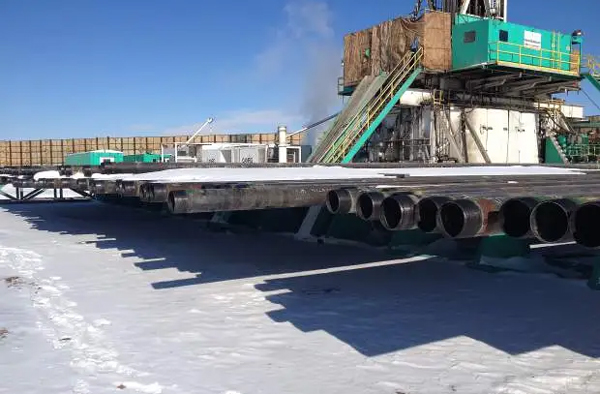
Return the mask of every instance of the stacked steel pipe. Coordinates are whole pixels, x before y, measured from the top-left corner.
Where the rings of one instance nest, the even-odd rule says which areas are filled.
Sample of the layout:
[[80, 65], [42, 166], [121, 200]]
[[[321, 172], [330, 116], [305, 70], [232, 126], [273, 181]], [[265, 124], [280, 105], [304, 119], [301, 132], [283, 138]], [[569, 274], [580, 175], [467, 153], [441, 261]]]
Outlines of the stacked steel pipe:
[[576, 242], [586, 247], [600, 248], [600, 175], [592, 173], [579, 178], [565, 177], [546, 178], [537, 176], [530, 176], [521, 183], [508, 183], [498, 177], [484, 185], [479, 177], [475, 177], [469, 182], [457, 178], [449, 179], [435, 187], [424, 187], [416, 184], [401, 188], [375, 189], [335, 189], [328, 192], [326, 206], [331, 214], [354, 213], [366, 221], [379, 221], [389, 231], [399, 231], [417, 229], [427, 233], [440, 233], [447, 238], [470, 238], [502, 234], [521, 239], [535, 239], [544, 243]]
[[[81, 178], [31, 179], [35, 173], [49, 168], [6, 169], [0, 182], [7, 182], [23, 188], [70, 188], [88, 191], [94, 195], [111, 195], [116, 197], [139, 198], [142, 202], [164, 204], [172, 214], [295, 207], [305, 207], [324, 204], [332, 214], [354, 214], [367, 221], [377, 221], [390, 231], [419, 230], [429, 233], [439, 233], [448, 238], [468, 238], [502, 234], [521, 239], [535, 239], [547, 243], [574, 241], [584, 246], [596, 248], [600, 247], [600, 231], [596, 231], [600, 222], [600, 173], [592, 171], [580, 176], [552, 175], [428, 177], [397, 177], [384, 180], [377, 178], [356, 180], [342, 179], [257, 182], [171, 182], [164, 180], [135, 180], [125, 177], [118, 179]], [[191, 167], [293, 167], [312, 166], [303, 164], [281, 165], [232, 164], [127, 163], [123, 164], [109, 164], [96, 168], [77, 169], [65, 167], [59, 170], [66, 174], [79, 170], [86, 172], [129, 173], [156, 171], [160, 169]], [[352, 168], [371, 168], [410, 167], [415, 165], [402, 163], [395, 165], [385, 163], [380, 165], [364, 164], [343, 165]]]

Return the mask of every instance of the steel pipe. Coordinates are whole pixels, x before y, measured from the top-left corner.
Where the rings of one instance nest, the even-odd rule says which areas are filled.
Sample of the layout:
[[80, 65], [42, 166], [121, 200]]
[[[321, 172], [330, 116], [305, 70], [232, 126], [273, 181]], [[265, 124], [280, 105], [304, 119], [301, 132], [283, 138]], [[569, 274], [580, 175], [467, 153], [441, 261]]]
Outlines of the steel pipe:
[[306, 207], [324, 204], [329, 187], [321, 186], [308, 186], [304, 187], [261, 187], [214, 189], [176, 190], [169, 193], [167, 204], [169, 211], [174, 214], [184, 214], [206, 212], [231, 211], [296, 207]]
[[452, 200], [450, 197], [444, 196], [433, 196], [420, 199], [417, 205], [417, 218], [418, 216], [417, 226], [420, 230], [426, 233], [433, 233], [440, 232], [438, 226], [437, 221], [438, 211], [443, 204]]
[[386, 194], [376, 191], [368, 191], [364, 192], [361, 192], [358, 197], [356, 203], [356, 212], [357, 216], [366, 221], [379, 221], [382, 209], [382, 204], [384, 199], [386, 198]]
[[600, 201], [594, 201], [585, 203], [578, 207], [572, 215], [570, 225], [574, 240], [581, 245], [588, 248], [600, 248]]
[[573, 241], [573, 237], [570, 228], [571, 215], [577, 209], [578, 203], [575, 199], [560, 198], [542, 202], [535, 206], [530, 217], [530, 224], [533, 235], [539, 240], [545, 243], [552, 243]]
[[387, 197], [382, 201], [381, 206], [380, 220], [385, 229], [392, 231], [397, 231], [413, 229], [417, 227], [417, 209], [416, 209], [419, 198], [413, 194], [407, 193], [396, 193]]
[[504, 202], [500, 208], [500, 225], [503, 232], [507, 235], [511, 237], [522, 239], [532, 238], [534, 235], [531, 228], [531, 215], [534, 209], [543, 199], [532, 197], [520, 197], [516, 198], [512, 198]]
[[[458, 168], [481, 167], [479, 166], [494, 167], [520, 166], [522, 167], [549, 167], [579, 169], [600, 169], [600, 164], [551, 164], [543, 163], [533, 164], [511, 163], [504, 164], [500, 163], [481, 164], [477, 163], [430, 163], [410, 162], [376, 163], [264, 163], [181, 163], [171, 162], [143, 163], [140, 162], [136, 163], [103, 163], [99, 168], [104, 173], [134, 172], [141, 171], [139, 172], [157, 171], [161, 169], [188, 168], [253, 168], [262, 167], [266, 168], [271, 167], [310, 167], [315, 166], [355, 168], [448, 168], [454, 167]], [[95, 167], [91, 167], [90, 171], [96, 171]]]
[[499, 218], [498, 212], [501, 202], [495, 199], [490, 199], [482, 198], [480, 199], [458, 199], [444, 203], [439, 209], [437, 217], [437, 224], [443, 235], [449, 238], [470, 238], [482, 236], [492, 235], [500, 233]]
[[135, 197], [139, 195], [138, 189], [142, 183], [135, 181], [116, 181], [117, 189], [117, 194], [122, 197]]
[[340, 189], [331, 190], [327, 193], [326, 202], [326, 206], [330, 213], [335, 214], [347, 214], [356, 212], [357, 200], [360, 190], [356, 188], [344, 188]]
[[110, 180], [97, 180], [91, 182], [89, 189], [92, 194], [97, 195], [113, 195], [117, 194], [117, 182]]

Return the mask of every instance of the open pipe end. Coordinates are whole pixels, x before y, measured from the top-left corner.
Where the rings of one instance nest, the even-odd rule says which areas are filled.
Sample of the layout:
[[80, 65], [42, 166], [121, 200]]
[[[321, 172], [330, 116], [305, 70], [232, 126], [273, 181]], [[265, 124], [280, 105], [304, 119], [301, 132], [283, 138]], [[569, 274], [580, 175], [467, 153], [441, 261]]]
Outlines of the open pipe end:
[[348, 189], [338, 189], [336, 190], [332, 190], [327, 193], [326, 202], [326, 206], [329, 212], [333, 214], [343, 214], [352, 213], [355, 209], [354, 197], [352, 191]]
[[357, 200], [356, 207], [356, 212], [357, 216], [364, 220], [368, 221], [372, 221], [379, 220], [381, 211], [381, 206], [384, 199], [385, 198], [383, 194], [379, 192], [364, 192], [359, 195]]
[[571, 219], [571, 224], [574, 240], [579, 244], [585, 247], [592, 248], [600, 248], [600, 232], [598, 226], [600, 222], [600, 201], [586, 203], [577, 208]]
[[163, 202], [167, 201], [168, 195], [168, 193], [167, 186], [162, 184], [152, 184], [149, 190], [150, 190], [150, 195], [151, 201], [156, 202]]
[[167, 206], [170, 213], [175, 214], [183, 214], [188, 212], [188, 196], [186, 191], [174, 191], [169, 194], [167, 201]]
[[483, 213], [481, 207], [474, 201], [467, 199], [461, 199], [450, 201], [443, 204], [438, 211], [437, 220], [438, 227], [444, 236], [450, 238], [468, 238], [477, 236], [481, 232], [484, 221]]
[[397, 231], [413, 229], [416, 225], [416, 211], [417, 197], [413, 195], [398, 193], [384, 199], [381, 205], [381, 224], [388, 230], [393, 231]]
[[427, 197], [420, 200], [417, 205], [417, 217], [418, 215], [417, 227], [422, 231], [426, 233], [433, 233], [438, 230], [437, 219], [438, 212], [441, 206], [446, 203], [452, 201], [451, 198], [442, 196], [435, 196], [431, 197]]
[[535, 198], [527, 197], [515, 198], [505, 201], [500, 208], [500, 220], [502, 231], [508, 236], [516, 238], [528, 238], [533, 236], [530, 219], [533, 209], [538, 205], [539, 201]]
[[533, 235], [542, 242], [548, 243], [565, 242], [572, 239], [570, 228], [570, 217], [576, 208], [578, 203], [568, 199], [558, 199], [539, 203], [532, 211], [530, 219], [530, 224]]

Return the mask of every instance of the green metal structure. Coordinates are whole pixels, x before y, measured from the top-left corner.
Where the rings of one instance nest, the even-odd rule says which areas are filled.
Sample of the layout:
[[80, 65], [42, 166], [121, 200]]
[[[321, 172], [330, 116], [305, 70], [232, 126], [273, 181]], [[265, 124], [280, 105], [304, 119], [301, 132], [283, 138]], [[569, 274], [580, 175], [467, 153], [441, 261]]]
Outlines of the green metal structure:
[[100, 165], [104, 162], [111, 162], [116, 163], [123, 162], [123, 153], [121, 152], [109, 150], [98, 150], [94, 151], [84, 152], [71, 154], [66, 156], [64, 161], [65, 165], [88, 166], [96, 166]]
[[[123, 162], [141, 162], [145, 163], [156, 162], [160, 162], [161, 160], [161, 155], [159, 154], [145, 152], [147, 153], [128, 155], [123, 156]], [[171, 157], [170, 153], [169, 155], [165, 155], [165, 159]]]
[[457, 15], [452, 33], [452, 67], [454, 71], [485, 66], [499, 66], [515, 68], [520, 68], [570, 77], [580, 77], [580, 53], [574, 44], [580, 44], [579, 37], [548, 31], [495, 19], [486, 19], [469, 16]]
[[352, 113], [346, 115], [350, 120], [343, 123], [341, 128], [334, 125], [326, 134], [316, 153], [321, 150], [322, 154], [313, 156], [316, 162], [327, 163], [347, 163], [351, 162], [370, 137], [422, 71], [421, 62], [424, 51], [420, 48], [413, 52], [407, 53], [402, 60], [386, 78], [377, 90], [367, 88], [358, 105], [353, 109]]

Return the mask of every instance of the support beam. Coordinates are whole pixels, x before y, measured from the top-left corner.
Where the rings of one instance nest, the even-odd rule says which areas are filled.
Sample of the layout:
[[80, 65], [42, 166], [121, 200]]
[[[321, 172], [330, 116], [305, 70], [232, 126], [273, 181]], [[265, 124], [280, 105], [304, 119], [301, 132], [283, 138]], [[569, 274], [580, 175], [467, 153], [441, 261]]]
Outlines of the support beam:
[[468, 120], [464, 115], [463, 111], [463, 116], [464, 122], [471, 135], [475, 142], [480, 152], [486, 163], [486, 164], [490, 164], [491, 160], [488, 154], [477, 133], [471, 124]]

